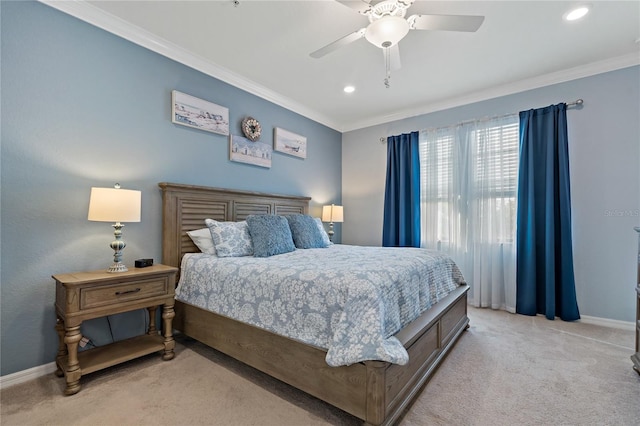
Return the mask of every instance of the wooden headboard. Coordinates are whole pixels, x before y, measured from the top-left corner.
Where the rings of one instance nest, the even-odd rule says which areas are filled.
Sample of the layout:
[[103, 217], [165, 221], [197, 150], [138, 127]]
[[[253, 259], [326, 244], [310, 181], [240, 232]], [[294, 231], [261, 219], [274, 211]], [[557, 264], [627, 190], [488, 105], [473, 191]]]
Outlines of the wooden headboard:
[[284, 215], [297, 213], [308, 214], [310, 197], [291, 196], [199, 186], [170, 183], [163, 182], [158, 184], [162, 191], [163, 214], [162, 263], [169, 266], [180, 267], [181, 259], [185, 253], [200, 252], [185, 232], [205, 227], [204, 219], [208, 218], [219, 221], [242, 221], [248, 216], [254, 214], [269, 214]]

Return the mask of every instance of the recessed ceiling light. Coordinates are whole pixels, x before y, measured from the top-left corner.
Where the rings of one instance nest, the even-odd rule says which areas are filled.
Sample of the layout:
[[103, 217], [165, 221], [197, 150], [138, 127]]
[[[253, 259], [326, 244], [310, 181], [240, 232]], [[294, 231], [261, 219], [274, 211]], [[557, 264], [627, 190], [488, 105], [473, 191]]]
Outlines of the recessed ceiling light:
[[570, 10], [563, 15], [563, 19], [567, 21], [574, 21], [579, 19], [583, 17], [588, 13], [590, 9], [590, 5], [581, 5]]
[[349, 86], [345, 86], [343, 90], [344, 90], [345, 93], [353, 93], [355, 91], [355, 87], [354, 86], [348, 85]]

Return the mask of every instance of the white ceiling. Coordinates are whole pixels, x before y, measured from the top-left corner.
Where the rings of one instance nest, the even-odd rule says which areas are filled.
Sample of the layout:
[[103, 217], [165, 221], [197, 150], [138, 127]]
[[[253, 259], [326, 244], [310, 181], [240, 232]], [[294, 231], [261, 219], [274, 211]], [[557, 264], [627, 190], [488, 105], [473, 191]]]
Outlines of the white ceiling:
[[[476, 33], [412, 31], [399, 43], [402, 69], [392, 72], [390, 89], [384, 86], [385, 69], [381, 50], [362, 39], [318, 60], [308, 54], [368, 24], [368, 18], [333, 0], [311, 1], [239, 0], [237, 7], [232, 0], [203, 1], [42, 1], [47, 4], [116, 34], [340, 131], [347, 131], [620, 68], [640, 64], [640, 1], [591, 1], [592, 11], [580, 21], [566, 23], [561, 17], [576, 1], [417, 1], [406, 13], [484, 15], [485, 21]], [[347, 94], [341, 89], [348, 84], [356, 86], [355, 93]]]

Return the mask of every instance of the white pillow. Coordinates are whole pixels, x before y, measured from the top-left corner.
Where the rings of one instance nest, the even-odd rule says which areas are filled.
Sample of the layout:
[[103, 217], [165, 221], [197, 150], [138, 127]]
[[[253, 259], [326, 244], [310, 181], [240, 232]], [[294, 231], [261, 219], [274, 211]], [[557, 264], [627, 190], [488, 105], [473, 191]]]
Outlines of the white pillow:
[[205, 223], [209, 229], [213, 240], [216, 252], [218, 257], [232, 257], [253, 256], [253, 246], [246, 221], [238, 222], [220, 222], [210, 219], [205, 219]]
[[203, 253], [212, 255], [216, 255], [216, 251], [214, 245], [211, 233], [209, 228], [203, 228], [186, 232], [194, 243], [200, 250]]

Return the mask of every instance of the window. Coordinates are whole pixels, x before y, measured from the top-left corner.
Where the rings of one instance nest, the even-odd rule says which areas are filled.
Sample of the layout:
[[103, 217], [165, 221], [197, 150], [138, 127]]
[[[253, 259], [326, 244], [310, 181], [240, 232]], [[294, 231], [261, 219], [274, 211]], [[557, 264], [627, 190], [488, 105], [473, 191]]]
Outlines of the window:
[[441, 243], [449, 241], [449, 230], [452, 225], [450, 221], [451, 217], [451, 204], [453, 173], [454, 164], [452, 156], [453, 152], [453, 136], [447, 132], [440, 134], [420, 142], [421, 186], [422, 217], [429, 216], [435, 216], [435, 240]]
[[519, 123], [509, 123], [475, 130], [472, 138], [474, 142], [475, 159], [475, 167], [472, 184], [474, 191], [472, 198], [480, 215], [491, 221], [488, 227], [482, 228], [492, 230], [475, 236], [476, 241], [501, 243], [514, 241], [516, 220], [516, 196], [519, 153]]
[[512, 310], [511, 306], [515, 287], [515, 238], [519, 145], [519, 121], [517, 113], [505, 117], [471, 122], [449, 127], [422, 131], [420, 137], [421, 191], [421, 247], [445, 251], [455, 260], [471, 289], [471, 303], [477, 306], [487, 306]]
[[[515, 217], [517, 177], [519, 150], [519, 129], [517, 115], [512, 115], [499, 119], [468, 123], [451, 127], [421, 131], [420, 150], [422, 219], [423, 223], [423, 242], [433, 247], [444, 244], [466, 244], [467, 236], [471, 237], [473, 242], [513, 242], [515, 234]], [[470, 227], [470, 221], [484, 223], [482, 227]]]

